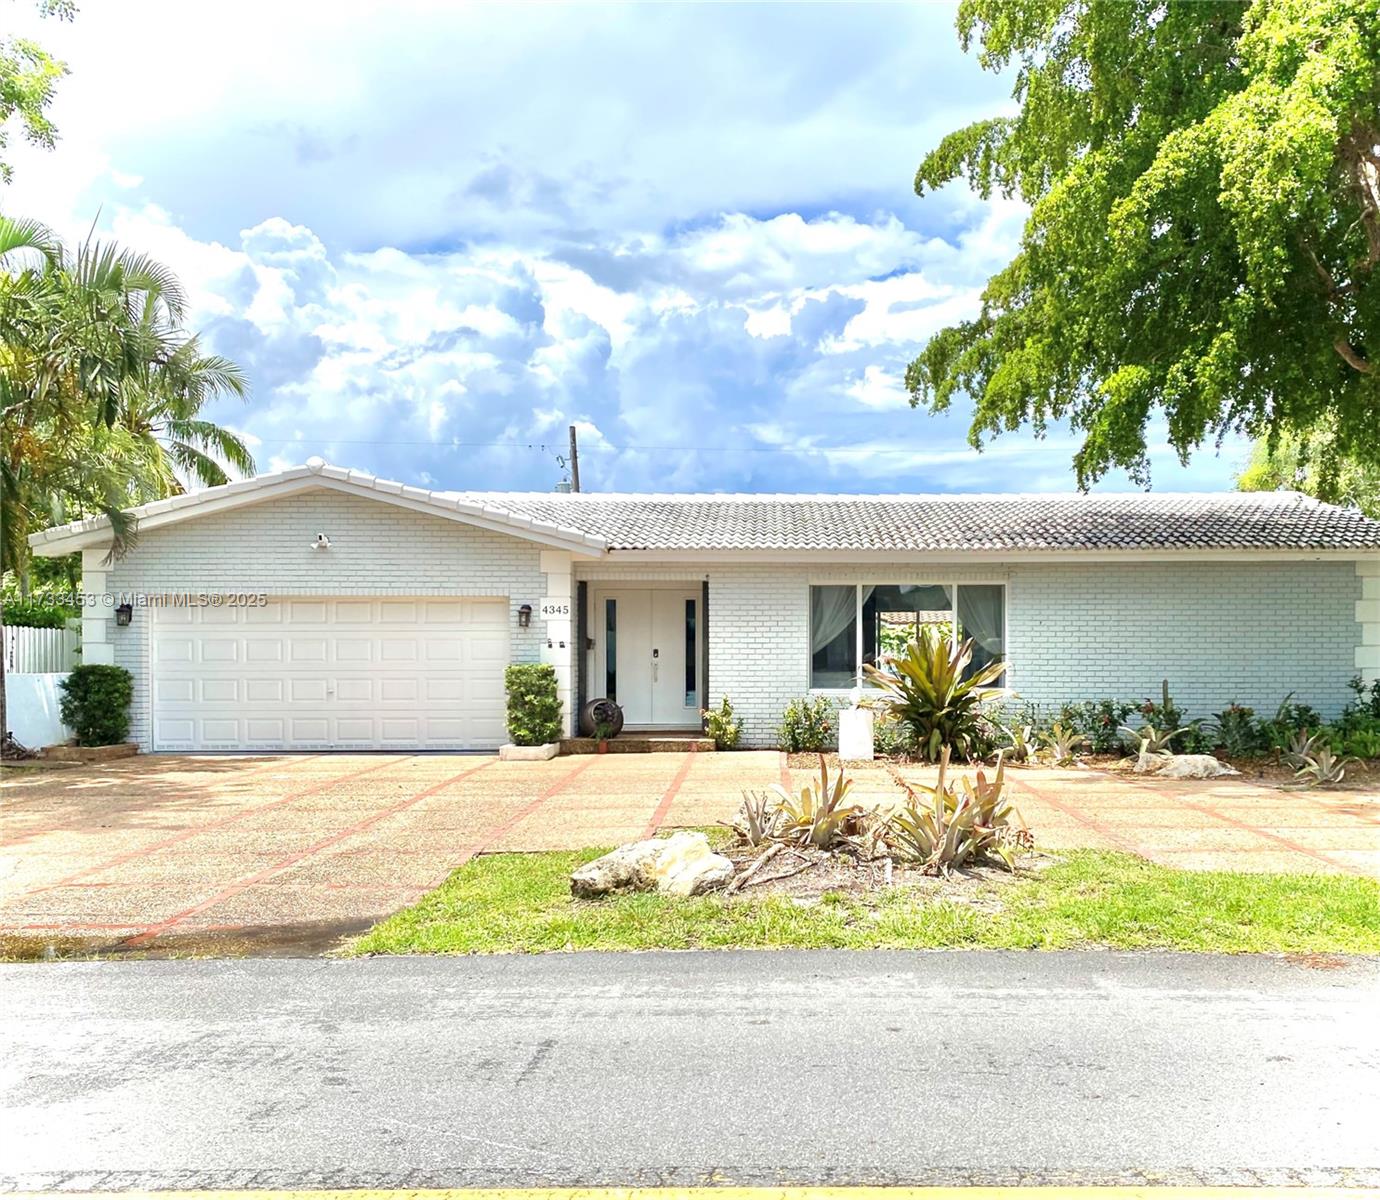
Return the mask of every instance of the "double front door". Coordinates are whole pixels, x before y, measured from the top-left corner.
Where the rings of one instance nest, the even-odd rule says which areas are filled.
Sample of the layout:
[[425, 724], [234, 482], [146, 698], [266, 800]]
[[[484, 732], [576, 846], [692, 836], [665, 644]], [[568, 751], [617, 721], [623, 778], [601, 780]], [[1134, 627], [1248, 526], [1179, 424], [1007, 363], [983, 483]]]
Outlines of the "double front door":
[[700, 723], [702, 621], [700, 588], [623, 588], [594, 590], [588, 624], [593, 645], [588, 695], [612, 698], [623, 708], [626, 727], [698, 727]]

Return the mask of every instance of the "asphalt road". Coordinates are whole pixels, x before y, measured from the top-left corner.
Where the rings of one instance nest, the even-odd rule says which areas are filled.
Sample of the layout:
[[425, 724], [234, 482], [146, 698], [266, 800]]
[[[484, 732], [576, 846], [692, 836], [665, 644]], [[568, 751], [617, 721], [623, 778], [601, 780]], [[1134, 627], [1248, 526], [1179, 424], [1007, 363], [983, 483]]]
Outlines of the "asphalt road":
[[0, 1185], [12, 1189], [141, 1187], [591, 1185], [599, 1184], [1028, 1182], [1380, 1183], [1380, 962], [1096, 953], [733, 952], [444, 959], [160, 961], [0, 966], [4, 1052], [0, 1059]]

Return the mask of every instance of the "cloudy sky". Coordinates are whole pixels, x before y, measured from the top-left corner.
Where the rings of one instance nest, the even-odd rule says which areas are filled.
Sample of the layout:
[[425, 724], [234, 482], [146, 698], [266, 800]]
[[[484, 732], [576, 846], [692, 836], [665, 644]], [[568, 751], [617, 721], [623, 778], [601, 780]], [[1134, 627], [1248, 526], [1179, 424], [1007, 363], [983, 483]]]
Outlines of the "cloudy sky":
[[[1010, 80], [986, 74], [958, 49], [949, 5], [559, 6], [310, 2], [86, 3], [71, 26], [30, 18], [23, 0], [4, 14], [70, 64], [53, 111], [62, 139], [52, 154], [14, 146], [15, 179], [0, 204], [77, 236], [92, 225], [179, 271], [195, 298], [193, 322], [212, 346], [248, 369], [253, 397], [212, 414], [250, 437], [262, 470], [313, 456], [433, 487], [548, 489], [557, 479], [567, 425], [578, 425], [585, 490], [1066, 490], [1074, 444], [1065, 433], [1004, 435], [978, 454], [966, 446], [967, 411], [936, 419], [907, 407], [903, 369], [929, 333], [974, 310], [983, 281], [1011, 256], [1024, 214], [1015, 204], [982, 202], [958, 185], [921, 201], [910, 188], [918, 158], [947, 130], [1010, 107]], [[1227, 488], [1244, 455], [1238, 445], [1180, 468], [1168, 451], [1154, 457], [1156, 488]]]

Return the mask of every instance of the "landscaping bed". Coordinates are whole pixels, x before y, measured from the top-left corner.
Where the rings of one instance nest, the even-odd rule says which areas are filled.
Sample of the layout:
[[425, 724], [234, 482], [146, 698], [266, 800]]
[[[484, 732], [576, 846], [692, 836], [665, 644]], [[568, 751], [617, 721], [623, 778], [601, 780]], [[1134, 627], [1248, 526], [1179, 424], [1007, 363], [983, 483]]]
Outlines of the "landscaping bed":
[[754, 948], [1154, 948], [1193, 951], [1318, 953], [1380, 953], [1380, 882], [1352, 877], [1183, 871], [1162, 867], [1130, 855], [1087, 850], [1051, 856], [1036, 869], [1024, 864], [1015, 874], [985, 869], [859, 892], [837, 887], [799, 896], [787, 890], [683, 898], [640, 892], [584, 902], [570, 897], [569, 874], [606, 851], [593, 850], [483, 856], [458, 869], [441, 887], [347, 945], [345, 954], [466, 953], [524, 953], [583, 950]]

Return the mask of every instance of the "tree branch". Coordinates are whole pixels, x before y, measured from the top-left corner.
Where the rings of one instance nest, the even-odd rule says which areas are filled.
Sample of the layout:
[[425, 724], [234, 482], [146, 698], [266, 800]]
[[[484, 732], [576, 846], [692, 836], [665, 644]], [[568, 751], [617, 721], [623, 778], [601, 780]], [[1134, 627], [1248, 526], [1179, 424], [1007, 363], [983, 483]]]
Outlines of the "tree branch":
[[1344, 338], [1338, 337], [1334, 342], [1334, 350], [1352, 367], [1363, 374], [1369, 374], [1374, 370], [1373, 365]]

